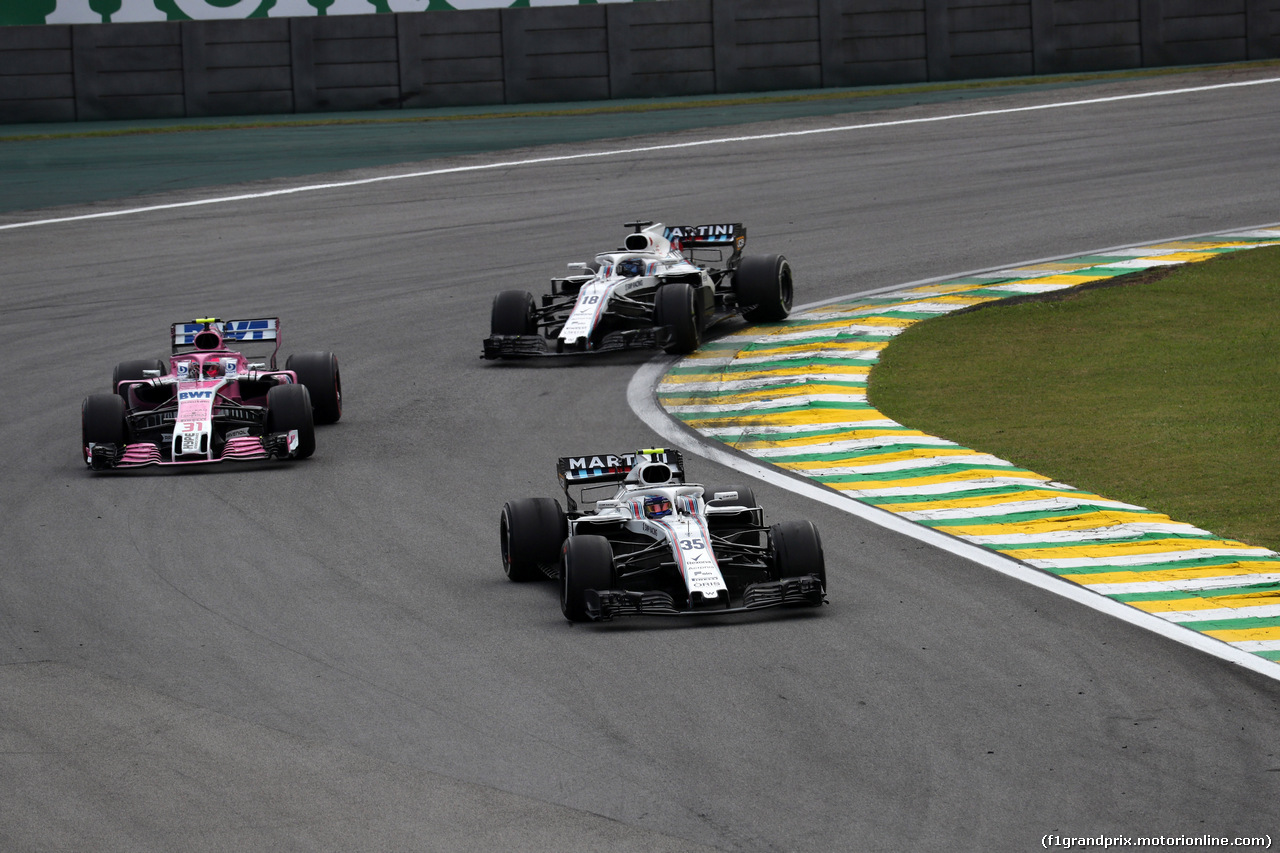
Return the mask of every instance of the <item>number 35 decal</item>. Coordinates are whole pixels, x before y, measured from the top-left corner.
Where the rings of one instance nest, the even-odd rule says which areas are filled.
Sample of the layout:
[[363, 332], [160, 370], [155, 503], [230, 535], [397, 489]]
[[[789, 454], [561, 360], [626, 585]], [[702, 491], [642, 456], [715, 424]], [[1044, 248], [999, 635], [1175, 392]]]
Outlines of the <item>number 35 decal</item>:
[[701, 550], [705, 549], [705, 543], [699, 540], [681, 539], [679, 542], [681, 550]]

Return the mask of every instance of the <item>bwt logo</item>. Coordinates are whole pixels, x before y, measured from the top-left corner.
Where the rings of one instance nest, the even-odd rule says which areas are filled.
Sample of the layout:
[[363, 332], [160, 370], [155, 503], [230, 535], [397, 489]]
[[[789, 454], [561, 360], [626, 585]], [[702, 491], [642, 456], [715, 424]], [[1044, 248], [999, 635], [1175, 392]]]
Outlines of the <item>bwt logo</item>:
[[213, 395], [213, 390], [196, 390], [192, 391], [184, 391], [179, 393], [179, 400], [186, 400], [211, 399]]

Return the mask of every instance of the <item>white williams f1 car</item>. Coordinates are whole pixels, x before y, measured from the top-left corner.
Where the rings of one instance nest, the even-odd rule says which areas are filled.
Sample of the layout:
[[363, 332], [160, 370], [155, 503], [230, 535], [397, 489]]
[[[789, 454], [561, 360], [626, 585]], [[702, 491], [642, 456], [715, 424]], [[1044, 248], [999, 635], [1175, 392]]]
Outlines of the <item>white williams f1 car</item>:
[[[714, 490], [685, 482], [682, 455], [676, 450], [652, 449], [626, 454], [560, 458], [557, 468], [569, 511], [552, 498], [525, 498], [505, 503], [499, 520], [503, 569], [512, 581], [528, 581], [546, 577], [559, 580], [562, 612], [571, 622], [602, 621], [625, 615], [677, 615], [731, 613], [777, 606], [820, 606], [826, 602], [826, 574], [822, 546], [816, 527], [809, 521], [783, 522], [766, 527], [751, 490], [740, 486]], [[588, 490], [608, 488], [612, 497], [595, 500], [593, 513], [578, 508]], [[579, 487], [576, 500], [570, 487]]]
[[606, 351], [638, 347], [661, 347], [672, 354], [687, 354], [699, 348], [705, 331], [720, 320], [738, 313], [750, 322], [775, 322], [788, 318], [793, 299], [792, 270], [784, 255], [742, 256], [747, 234], [742, 223], [678, 226], [643, 221], [626, 223], [632, 230], [622, 248], [596, 255], [592, 263], [569, 263], [578, 273], [551, 280], [551, 292], [537, 301], [529, 291], [510, 290], [499, 293], [492, 304], [490, 336], [483, 343], [483, 359], [499, 359]]

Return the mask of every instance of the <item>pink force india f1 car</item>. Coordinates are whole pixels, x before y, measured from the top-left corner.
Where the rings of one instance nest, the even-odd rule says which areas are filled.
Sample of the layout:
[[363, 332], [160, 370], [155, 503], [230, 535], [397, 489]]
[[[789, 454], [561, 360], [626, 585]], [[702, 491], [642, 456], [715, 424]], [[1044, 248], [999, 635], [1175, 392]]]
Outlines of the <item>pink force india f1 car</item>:
[[[225, 321], [209, 318], [171, 325], [172, 354], [168, 360], [144, 359], [121, 362], [114, 370], [111, 393], [91, 394], [82, 405], [82, 439], [84, 460], [95, 471], [162, 465], [187, 465], [239, 460], [308, 458], [315, 449], [314, 425], [337, 422], [342, 414], [341, 381], [336, 357], [328, 351], [290, 355], [284, 370], [276, 369], [279, 346], [279, 318]], [[267, 363], [249, 361], [243, 353], [227, 347], [231, 344], [274, 344]]]
[[[506, 502], [499, 518], [503, 568], [511, 581], [528, 581], [548, 577], [559, 581], [562, 612], [572, 622], [601, 621], [625, 615], [676, 615], [732, 613], [778, 606], [820, 606], [826, 602], [826, 574], [822, 545], [816, 528], [811, 521], [782, 522], [766, 528], [751, 489], [739, 486], [711, 490], [685, 481], [682, 455], [675, 449], [650, 449], [625, 454], [560, 458], [557, 468], [569, 511], [553, 498], [525, 498]], [[578, 508], [592, 489], [610, 489], [608, 498], [594, 500], [594, 512]]]
[[661, 347], [671, 354], [689, 354], [699, 347], [707, 328], [737, 313], [750, 322], [775, 322], [787, 319], [793, 302], [793, 278], [790, 264], [783, 255], [742, 256], [747, 231], [741, 223], [677, 226], [640, 221], [626, 223], [634, 232], [626, 235], [624, 247], [595, 255], [594, 262], [567, 265], [580, 272], [551, 280], [551, 292], [537, 301], [528, 290], [510, 290], [499, 293], [492, 304], [490, 337], [484, 340], [482, 358], [493, 359], [588, 353], [644, 347]]

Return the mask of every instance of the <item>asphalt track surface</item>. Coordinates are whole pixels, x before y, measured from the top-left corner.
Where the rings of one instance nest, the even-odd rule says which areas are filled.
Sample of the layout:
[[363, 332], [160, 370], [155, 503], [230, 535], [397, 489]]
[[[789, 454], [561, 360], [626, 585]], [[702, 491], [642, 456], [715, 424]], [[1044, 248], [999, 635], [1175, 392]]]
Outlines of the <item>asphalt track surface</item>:
[[[1280, 776], [1280, 685], [1268, 679], [766, 483], [752, 484], [771, 521], [811, 517], [825, 538], [832, 604], [822, 610], [712, 621], [642, 621], [571, 627], [561, 619], [552, 585], [509, 584], [498, 567], [497, 512], [508, 497], [554, 494], [556, 456], [650, 446], [658, 436], [627, 407], [627, 385], [648, 354], [577, 363], [491, 364], [477, 358], [493, 293], [508, 286], [537, 290], [566, 263], [615, 244], [625, 219], [747, 222], [750, 249], [789, 256], [804, 303], [960, 271], [1277, 220], [1278, 83], [1012, 112], [1002, 110], [1080, 100], [1080, 89], [736, 128], [735, 136], [880, 123], [878, 127], [645, 151], [639, 148], [726, 137], [712, 129], [419, 164], [487, 167], [341, 187], [339, 179], [387, 176], [400, 168], [324, 176], [328, 189], [0, 230], [0, 355], [7, 401], [0, 418], [5, 510], [0, 518], [0, 849], [113, 850], [767, 851], [1037, 849], [1043, 836], [1276, 836]], [[292, 465], [93, 477], [78, 460], [78, 404], [88, 392], [106, 390], [115, 361], [164, 353], [169, 323], [211, 312], [223, 317], [281, 315], [285, 352], [333, 348], [342, 360], [346, 415], [319, 433], [316, 456]], [[1161, 81], [1108, 82], [1088, 89], [1091, 98], [1269, 76], [1231, 70]], [[742, 477], [711, 462], [695, 462], [694, 478], [725, 485]], [[183, 202], [242, 190], [180, 192], [150, 201]], [[287, 179], [254, 184], [254, 192], [316, 182]], [[522, 158], [630, 152], [520, 164]], [[26, 211], [0, 224], [40, 220]]]

